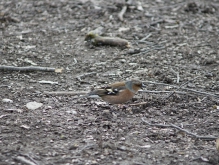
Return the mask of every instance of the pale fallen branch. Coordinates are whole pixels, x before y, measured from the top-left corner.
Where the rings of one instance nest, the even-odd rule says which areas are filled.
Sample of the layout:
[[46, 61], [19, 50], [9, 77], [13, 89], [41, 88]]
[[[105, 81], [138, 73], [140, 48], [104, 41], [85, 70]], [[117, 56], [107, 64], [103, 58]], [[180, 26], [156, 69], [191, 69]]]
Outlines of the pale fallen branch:
[[149, 102], [141, 102], [139, 103], [130, 104], [128, 105], [133, 106], [144, 105], [148, 103]]
[[217, 138], [218, 137], [212, 136], [201, 136], [194, 133], [188, 131], [177, 126], [173, 124], [165, 125], [167, 124], [152, 124], [147, 121], [143, 118], [141, 118], [142, 121], [147, 124], [151, 126], [159, 127], [164, 128], [174, 128], [180, 131], [184, 132], [189, 135], [197, 139], [208, 140], [216, 140]]
[[21, 154], [21, 156], [25, 156], [35, 163], [36, 165], [40, 164], [35, 160], [28, 154]]
[[144, 41], [150, 37], [151, 36], [153, 35], [150, 33], [145, 37], [143, 38], [139, 41]]
[[78, 91], [74, 92], [64, 91], [55, 91], [51, 92], [47, 91], [44, 91], [44, 94], [55, 95], [84, 95], [88, 93], [87, 91]]
[[24, 157], [20, 156], [18, 156], [14, 159], [18, 161], [19, 161], [23, 164], [32, 165], [37, 165], [37, 164], [29, 160]]
[[219, 95], [214, 94], [205, 92], [199, 91], [192, 89], [190, 89], [182, 87], [181, 89], [185, 90], [199, 94], [204, 95], [211, 96], [217, 98], [219, 98]]
[[[219, 98], [219, 95], [211, 93], [200, 91], [198, 91], [193, 89], [177, 86], [163, 83], [159, 83], [150, 81], [143, 81], [143, 83], [153, 84], [160, 85], [168, 86], [174, 88], [179, 88], [177, 89], [181, 88], [180, 89], [195, 93], [202, 95], [213, 96], [211, 97]], [[182, 86], [187, 83], [189, 82], [187, 82], [181, 85]], [[174, 94], [174, 91], [173, 92]]]
[[111, 37], [99, 36], [98, 34], [91, 32], [89, 32], [85, 37], [85, 41], [87, 41], [95, 46], [100, 46], [104, 45], [115, 46], [123, 48], [130, 48], [131, 46], [129, 42], [127, 40], [115, 37]]
[[97, 74], [97, 72], [87, 72], [89, 73], [85, 73], [77, 76], [76, 78], [80, 81], [83, 81], [81, 79], [87, 76], [89, 76]]
[[48, 81], [44, 80], [40, 80], [42, 81], [37, 81], [41, 84], [58, 84], [58, 82]]
[[[139, 92], [148, 93], [171, 93], [174, 91], [155, 91], [143, 90], [139, 90]], [[181, 94], [189, 94], [187, 92], [175, 91], [174, 92], [174, 93]]]
[[4, 111], [14, 112], [15, 111], [19, 113], [23, 113], [23, 110], [21, 109], [4, 109]]
[[[161, 99], [163, 99], [163, 100], [167, 99], [175, 93], [175, 91], [174, 91]], [[181, 88], [188, 83], [190, 82], [188, 81], [182, 84], [178, 87], [176, 88], [180, 89]]]
[[10, 66], [0, 65], [0, 70], [5, 71], [27, 71], [25, 72], [30, 71], [37, 71], [52, 72], [62, 72], [62, 69], [59, 69], [47, 67], [42, 67], [32, 66], [20, 67]]
[[1, 115], [0, 118], [1, 120], [1, 118], [9, 116], [10, 115]]

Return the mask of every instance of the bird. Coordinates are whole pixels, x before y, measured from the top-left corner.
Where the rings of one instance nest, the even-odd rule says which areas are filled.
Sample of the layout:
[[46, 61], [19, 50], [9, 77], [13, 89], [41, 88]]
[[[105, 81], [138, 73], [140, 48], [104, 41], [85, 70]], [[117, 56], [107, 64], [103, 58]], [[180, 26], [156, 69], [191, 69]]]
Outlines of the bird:
[[96, 89], [95, 89], [87, 94], [89, 97], [96, 96], [96, 95], [100, 97], [103, 100], [111, 104], [122, 104], [128, 101], [133, 98], [133, 97], [138, 91], [140, 89], [146, 86], [139, 80], [133, 79], [135, 80], [130, 80], [121, 82], [117, 82], [107, 86]]

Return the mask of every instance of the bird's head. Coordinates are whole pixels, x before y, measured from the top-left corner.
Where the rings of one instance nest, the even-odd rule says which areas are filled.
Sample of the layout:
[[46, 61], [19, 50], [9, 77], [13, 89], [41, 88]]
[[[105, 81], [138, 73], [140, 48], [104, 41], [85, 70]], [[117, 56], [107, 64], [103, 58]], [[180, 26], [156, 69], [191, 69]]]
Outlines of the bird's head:
[[131, 91], [134, 93], [136, 93], [138, 90], [143, 88], [144, 87], [146, 86], [139, 80], [133, 79], [134, 80], [130, 80], [125, 82], [125, 86]]

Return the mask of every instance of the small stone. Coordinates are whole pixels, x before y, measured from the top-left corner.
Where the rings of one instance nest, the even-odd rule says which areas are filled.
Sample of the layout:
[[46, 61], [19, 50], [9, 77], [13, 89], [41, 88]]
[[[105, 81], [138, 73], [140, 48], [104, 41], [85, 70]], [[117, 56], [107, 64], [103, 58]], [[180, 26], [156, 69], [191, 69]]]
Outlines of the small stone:
[[34, 110], [42, 106], [43, 104], [42, 103], [34, 102], [28, 102], [26, 105], [26, 107], [30, 110]]
[[127, 139], [125, 137], [121, 137], [120, 140], [125, 141]]
[[72, 110], [65, 111], [67, 112], [67, 113], [75, 115], [77, 114], [77, 111], [72, 109]]
[[3, 101], [1, 102], [8, 103], [13, 103], [13, 100], [5, 98], [1, 100]]

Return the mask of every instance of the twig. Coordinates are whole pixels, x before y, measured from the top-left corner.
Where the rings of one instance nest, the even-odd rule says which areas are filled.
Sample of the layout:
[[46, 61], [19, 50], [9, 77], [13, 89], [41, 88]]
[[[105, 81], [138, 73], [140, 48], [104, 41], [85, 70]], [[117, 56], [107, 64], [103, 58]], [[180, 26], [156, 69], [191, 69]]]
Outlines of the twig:
[[[180, 87], [180, 89], [188, 91], [199, 94], [204, 95], [211, 96], [217, 98], [219, 98], [219, 96], [215, 94], [211, 93], [210, 93], [199, 91], [196, 90], [183, 87]], [[159, 83], [150, 81], [143, 81], [143, 83], [153, 84], [160, 85], [169, 86], [174, 88], [178, 88], [179, 90], [179, 86], [172, 85], [163, 83]], [[186, 83], [188, 83], [187, 81]]]
[[149, 38], [152, 34], [150, 33], [145, 37], [143, 38], [139, 41], [144, 41]]
[[88, 144], [86, 145], [80, 149], [79, 148], [77, 152], [79, 153], [85, 150], [86, 149], [88, 149], [93, 147], [97, 144], [91, 143], [93, 144]]
[[149, 102], [139, 102], [141, 103], [130, 104], [128, 105], [133, 106], [144, 105], [148, 103]]
[[0, 70], [7, 71], [42, 71], [51, 72], [55, 72], [56, 69], [55, 68], [43, 67], [38, 67], [32, 66], [22, 67], [8, 66], [0, 65]]
[[147, 83], [151, 84], [162, 85], [174, 87], [176, 88], [177, 86], [172, 85], [168, 84], [155, 82], [149, 81], [143, 81], [143, 83]]
[[179, 72], [174, 71], [171, 67], [171, 71], [175, 74], [177, 75], [177, 84], [178, 84], [180, 79], [179, 74]]
[[203, 136], [197, 135], [193, 133], [179, 127], [173, 124], [170, 124], [171, 127], [179, 130], [186, 133], [187, 134], [192, 136], [198, 139], [209, 140], [213, 140], [217, 139], [217, 137], [211, 136]]
[[181, 89], [189, 91], [200, 94], [205, 95], [211, 96], [217, 98], [219, 98], [219, 96], [214, 94], [205, 92], [199, 91], [192, 89], [184, 88], [182, 87]]
[[123, 15], [124, 15], [127, 9], [127, 5], [126, 5], [122, 7], [122, 9], [118, 15], [119, 20], [123, 22], [124, 18], [123, 20]]
[[150, 49], [156, 50], [160, 50], [165, 48], [165, 46], [159, 46], [157, 47], [153, 47]]
[[44, 94], [55, 95], [84, 95], [88, 93], [87, 91], [78, 91], [74, 92], [64, 91], [55, 91], [51, 92], [47, 91], [44, 91]]
[[58, 82], [48, 81], [44, 80], [40, 80], [42, 81], [37, 81], [41, 84], [58, 84]]
[[7, 116], [9, 115], [2, 115], [1, 114], [0, 119]]
[[21, 109], [4, 109], [4, 111], [8, 111], [9, 112], [10, 111], [11, 112], [15, 111], [19, 113], [22, 113], [24, 111]]
[[[169, 94], [165, 97], [162, 98], [162, 100], [163, 100], [167, 99], [175, 93], [175, 91], [173, 91], [173, 92]], [[189, 81], [188, 81], [184, 83], [177, 88], [179, 89], [183, 86], [187, 84]], [[178, 74], [180, 73], [177, 74], [177, 80], [179, 78]], [[173, 69], [171, 70], [176, 73]], [[196, 76], [195, 80], [197, 78]]]
[[[150, 93], [171, 93], [174, 91], [155, 91], [143, 90], [139, 90], [139, 92]], [[181, 94], [189, 94], [187, 92], [175, 91], [174, 92], [174, 93]]]
[[142, 121], [147, 124], [151, 126], [162, 127], [160, 128], [165, 128], [169, 127], [170, 128], [174, 128], [181, 131], [186, 133], [187, 134], [192, 136], [198, 139], [207, 140], [215, 140], [218, 138], [214, 136], [200, 136], [188, 131], [177, 126], [173, 124], [166, 125], [162, 124], [152, 124], [148, 122], [143, 118], [141, 118]]
[[35, 160], [28, 154], [21, 154], [22, 156], [26, 156], [27, 157], [37, 165], [40, 164]]
[[98, 36], [100, 35], [93, 33], [92, 31], [88, 33], [85, 37], [85, 41], [87, 41], [95, 46], [100, 46], [104, 45], [115, 46], [122, 48], [129, 48], [131, 47], [130, 43], [126, 40], [121, 38], [114, 37]]
[[20, 156], [16, 156], [18, 157], [14, 158], [22, 163], [30, 165], [36, 165], [36, 163], [32, 162], [24, 157]]
[[180, 79], [179, 74], [179, 72], [175, 73], [177, 74], [177, 84], [178, 84]]
[[[173, 91], [173, 92], [167, 95], [167, 96], [162, 98], [162, 100], [163, 100], [167, 99], [175, 93], [175, 91]], [[179, 89], [183, 86], [187, 84], [189, 81], [186, 82], [182, 84], [178, 87], [177, 88]]]
[[141, 49], [143, 50], [135, 49], [133, 50], [129, 50], [123, 54], [121, 55], [127, 55], [128, 54], [133, 55], [133, 54], [137, 55], [141, 55], [143, 52], [145, 54], [151, 51], [152, 50], [146, 49]]
[[85, 73], [80, 75], [76, 77], [79, 81], [82, 81], [81, 78], [85, 78], [84, 77], [96, 74], [98, 72], [88, 72], [90, 73]]
[[152, 22], [148, 25], [150, 26], [155, 26], [157, 24], [161, 23], [165, 23], [165, 20], [161, 19], [162, 20], [158, 20], [154, 22]]

